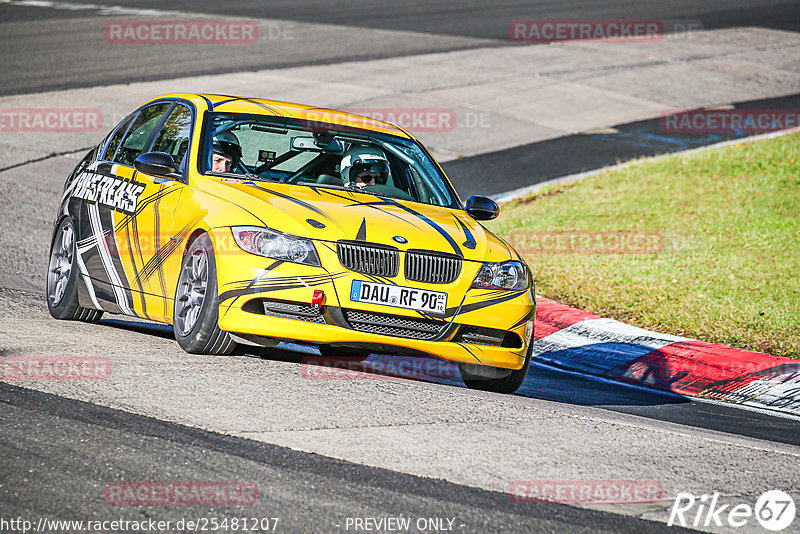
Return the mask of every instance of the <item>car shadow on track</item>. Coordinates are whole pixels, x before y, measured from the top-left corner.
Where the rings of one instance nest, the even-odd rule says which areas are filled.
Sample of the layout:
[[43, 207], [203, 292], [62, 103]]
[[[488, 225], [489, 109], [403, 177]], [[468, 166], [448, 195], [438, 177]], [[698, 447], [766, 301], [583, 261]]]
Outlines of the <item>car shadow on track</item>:
[[[240, 345], [237, 349], [237, 354], [271, 360], [300, 363], [300, 376], [309, 380], [410, 380], [463, 388], [457, 364], [448, 361], [422, 357], [371, 354], [367, 359], [344, 354], [340, 356], [322, 356], [315, 347], [297, 344], [282, 343], [274, 348], [256, 347]], [[515, 395], [523, 397], [580, 405], [607, 406], [648, 406], [684, 404], [691, 401], [676, 395], [638, 388], [607, 380], [599, 380], [552, 368], [534, 362], [525, 381]]]
[[[310, 380], [412, 380], [463, 388], [457, 365], [450, 362], [433, 358], [372, 354], [366, 359], [345, 354], [323, 357], [316, 347], [292, 343], [281, 343], [274, 347], [267, 347], [239, 344], [233, 355], [299, 364], [300, 377]], [[541, 365], [534, 362], [525, 381], [515, 395], [523, 397], [580, 405], [605, 406], [649, 406], [686, 403], [690, 400], [675, 395], [629, 387], [623, 384], [593, 379]], [[167, 339], [174, 339], [173, 328], [165, 324], [125, 319], [107, 318], [100, 321], [103, 325]]]
[[133, 319], [132, 320], [126, 319], [108, 318], [104, 318], [98, 323], [106, 327], [111, 327], [139, 333], [156, 336], [161, 338], [174, 340], [174, 333], [172, 327], [165, 324]]

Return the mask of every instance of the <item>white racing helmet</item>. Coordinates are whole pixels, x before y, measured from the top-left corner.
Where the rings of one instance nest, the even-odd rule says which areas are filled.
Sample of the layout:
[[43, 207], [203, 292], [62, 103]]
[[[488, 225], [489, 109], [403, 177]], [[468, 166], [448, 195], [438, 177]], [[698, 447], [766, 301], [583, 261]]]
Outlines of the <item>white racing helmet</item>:
[[386, 184], [389, 174], [389, 165], [385, 156], [381, 150], [373, 147], [360, 146], [356, 146], [349, 149], [342, 158], [340, 165], [340, 172], [342, 179], [344, 185], [349, 187], [354, 186], [354, 178], [358, 173], [366, 170], [370, 172], [379, 173], [380, 177], [377, 182], [379, 184]]

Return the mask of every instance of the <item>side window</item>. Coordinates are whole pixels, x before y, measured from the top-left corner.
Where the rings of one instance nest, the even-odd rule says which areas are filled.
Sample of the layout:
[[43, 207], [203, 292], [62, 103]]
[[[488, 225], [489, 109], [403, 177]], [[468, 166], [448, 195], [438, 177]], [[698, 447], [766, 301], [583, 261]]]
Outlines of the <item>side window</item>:
[[189, 145], [192, 121], [192, 114], [188, 107], [181, 105], [177, 105], [170, 114], [157, 138], [152, 151], [169, 153], [179, 167]]
[[112, 161], [122, 139], [127, 132], [136, 115], [137, 114], [133, 114], [122, 122], [113, 133], [104, 153], [100, 159]]
[[114, 162], [130, 166], [132, 166], [134, 161], [144, 150], [148, 140], [164, 114], [171, 104], [167, 103], [163, 103], [147, 107], [140, 111], [119, 147], [113, 160]]

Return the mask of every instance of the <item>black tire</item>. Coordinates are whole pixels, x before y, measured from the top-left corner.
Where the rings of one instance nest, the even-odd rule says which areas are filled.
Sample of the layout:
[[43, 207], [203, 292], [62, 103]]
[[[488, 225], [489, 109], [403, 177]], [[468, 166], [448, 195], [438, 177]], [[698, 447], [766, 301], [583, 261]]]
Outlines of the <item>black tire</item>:
[[472, 373], [466, 365], [459, 364], [459, 372], [465, 385], [470, 389], [506, 394], [514, 393], [523, 383], [528, 373], [530, 365], [532, 350], [532, 339], [531, 341], [522, 368], [518, 370], [513, 370], [507, 373], [508, 370], [490, 367], [480, 370], [487, 374], [495, 373], [499, 375], [497, 378], [493, 378]]
[[213, 247], [210, 237], [203, 233], [194, 240], [184, 256], [175, 295], [173, 317], [174, 330], [176, 341], [183, 350], [190, 353], [201, 354], [228, 355], [235, 349], [236, 344], [229, 333], [221, 330], [218, 325], [219, 301], [217, 286], [216, 265]]
[[59, 225], [52, 238], [46, 283], [46, 291], [48, 308], [52, 317], [61, 320], [76, 320], [92, 323], [98, 322], [102, 316], [102, 311], [78, 306], [78, 269], [76, 261], [76, 236], [74, 226], [70, 217], [65, 217]]

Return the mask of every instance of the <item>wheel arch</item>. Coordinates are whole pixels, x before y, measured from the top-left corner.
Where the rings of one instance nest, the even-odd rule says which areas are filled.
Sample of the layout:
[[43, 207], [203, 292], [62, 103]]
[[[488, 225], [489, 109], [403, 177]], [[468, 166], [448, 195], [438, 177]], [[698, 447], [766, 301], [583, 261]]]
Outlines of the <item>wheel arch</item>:
[[[229, 231], [227, 227], [219, 227], [215, 228], [210, 226], [206, 220], [201, 220], [189, 234], [188, 238], [184, 241], [181, 259], [181, 266], [194, 242], [203, 235], [207, 235], [211, 241], [214, 257], [215, 265], [218, 264], [217, 257], [220, 251], [219, 244], [221, 231]], [[171, 295], [174, 295], [177, 290], [177, 276], [175, 287], [170, 288]], [[217, 280], [217, 284], [219, 284], [219, 269], [215, 267], [215, 273]]]

